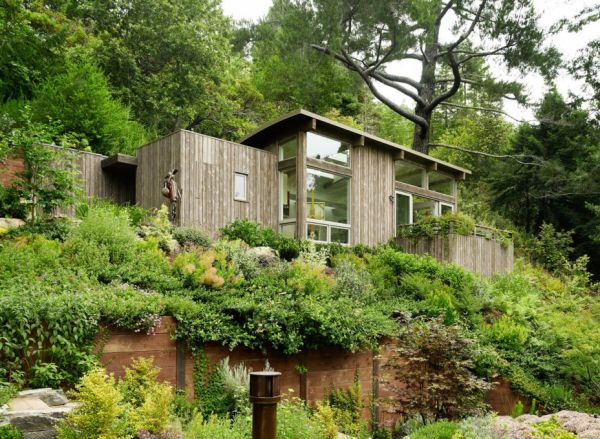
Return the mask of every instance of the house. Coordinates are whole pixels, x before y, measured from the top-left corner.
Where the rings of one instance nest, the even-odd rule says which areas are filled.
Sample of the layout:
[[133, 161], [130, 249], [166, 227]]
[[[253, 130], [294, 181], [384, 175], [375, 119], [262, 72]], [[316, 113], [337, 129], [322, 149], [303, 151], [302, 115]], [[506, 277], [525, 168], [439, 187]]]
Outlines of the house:
[[[213, 233], [235, 219], [250, 219], [279, 231], [288, 236], [326, 242], [373, 245], [386, 242], [395, 237], [397, 228], [427, 215], [437, 215], [457, 211], [457, 185], [470, 174], [468, 170], [377, 137], [304, 110], [297, 110], [265, 125], [236, 143], [184, 130], [178, 131], [149, 143], [138, 149], [135, 157], [119, 154], [109, 157], [86, 153], [79, 159], [86, 195], [133, 203], [148, 208], [156, 208], [169, 201], [162, 193], [165, 177], [172, 169], [178, 169], [175, 179], [181, 192], [174, 223], [180, 226], [198, 227]], [[443, 250], [443, 259], [453, 261], [449, 251]], [[418, 252], [434, 253], [431, 249], [420, 246]]]
[[170, 169], [178, 169], [177, 182], [182, 192], [176, 224], [183, 226], [199, 227], [212, 232], [237, 218], [246, 218], [257, 221], [286, 235], [326, 242], [377, 244], [388, 241], [395, 236], [396, 225], [409, 223], [423, 215], [437, 215], [457, 209], [457, 183], [471, 172], [465, 169], [412, 150], [307, 111], [299, 110], [271, 122], [235, 143], [188, 131], [181, 130], [143, 146], [138, 150], [136, 158], [120, 156], [108, 158], [102, 164], [104, 170], [136, 177], [135, 201], [143, 207], [157, 207], [166, 200], [161, 193], [163, 179]]

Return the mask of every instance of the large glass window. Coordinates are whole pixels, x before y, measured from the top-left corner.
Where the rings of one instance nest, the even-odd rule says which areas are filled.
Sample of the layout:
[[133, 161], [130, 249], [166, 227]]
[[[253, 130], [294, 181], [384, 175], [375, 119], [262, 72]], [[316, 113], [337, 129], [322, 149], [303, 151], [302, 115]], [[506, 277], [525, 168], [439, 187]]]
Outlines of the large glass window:
[[294, 169], [284, 171], [280, 172], [280, 220], [296, 220], [297, 204], [297, 185], [296, 170]]
[[297, 145], [297, 135], [291, 138], [283, 141], [279, 146], [279, 161], [284, 160], [296, 157]]
[[307, 238], [312, 240], [324, 242], [328, 242], [328, 226], [319, 224], [307, 223]]
[[395, 161], [395, 180], [401, 182], [415, 186], [419, 187], [423, 187], [423, 181], [424, 169], [412, 163], [403, 160]]
[[454, 179], [447, 175], [434, 171], [428, 172], [429, 187], [428, 185], [429, 190], [448, 195], [453, 195]]
[[345, 224], [349, 224], [350, 220], [349, 215], [350, 178], [329, 173], [313, 169], [307, 169], [307, 215], [308, 219], [312, 219]]
[[335, 164], [350, 167], [350, 144], [311, 132], [307, 132], [307, 157], [321, 160]]

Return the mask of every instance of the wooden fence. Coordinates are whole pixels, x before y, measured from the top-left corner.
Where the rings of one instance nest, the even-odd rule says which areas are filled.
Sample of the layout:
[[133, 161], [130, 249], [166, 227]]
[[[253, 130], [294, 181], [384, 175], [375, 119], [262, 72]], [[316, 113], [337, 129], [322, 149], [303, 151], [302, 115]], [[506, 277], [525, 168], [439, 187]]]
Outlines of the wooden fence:
[[424, 236], [416, 238], [408, 237], [396, 237], [396, 243], [408, 253], [421, 255], [428, 254], [442, 262], [454, 263], [468, 270], [479, 274], [485, 277], [490, 277], [496, 274], [505, 274], [513, 271], [514, 257], [514, 248], [512, 240], [500, 240], [492, 233], [490, 229], [478, 226], [473, 235], [463, 235], [452, 233], [445, 235]]

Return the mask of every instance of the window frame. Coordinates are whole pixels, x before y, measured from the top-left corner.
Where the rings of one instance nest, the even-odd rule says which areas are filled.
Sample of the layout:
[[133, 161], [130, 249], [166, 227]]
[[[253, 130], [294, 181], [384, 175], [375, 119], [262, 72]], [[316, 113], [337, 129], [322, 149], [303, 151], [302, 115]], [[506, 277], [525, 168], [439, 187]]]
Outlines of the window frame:
[[[306, 132], [306, 138], [305, 157], [309, 159], [324, 163], [348, 169], [352, 169], [353, 159], [353, 145], [349, 142], [345, 140], [338, 137], [334, 137], [330, 135], [315, 130], [311, 130]], [[343, 164], [318, 158], [309, 156], [309, 134], [313, 134], [320, 137], [345, 144], [348, 146], [348, 164]]]
[[408, 225], [412, 225], [414, 220], [413, 203], [413, 194], [403, 191], [395, 190], [394, 195], [394, 218], [395, 236], [398, 236], [397, 210], [397, 195], [407, 196], [409, 199], [409, 221]]
[[[234, 197], [234, 201], [245, 202], [249, 202], [249, 195], [248, 186], [249, 174], [247, 173], [242, 172], [234, 171], [234, 183], [233, 187]], [[244, 198], [241, 198], [237, 196], [237, 184], [238, 176], [243, 177], [244, 179]]]
[[442, 201], [438, 201], [437, 214], [436, 216], [441, 217], [442, 215], [442, 206], [450, 207], [451, 211], [451, 214], [455, 213], [455, 205], [451, 203]]
[[[299, 142], [299, 138], [298, 134], [293, 135], [289, 136], [277, 141], [277, 152], [278, 162], [295, 159], [298, 157]], [[282, 145], [292, 140], [295, 139], [296, 142], [295, 153], [292, 157], [282, 158]]]

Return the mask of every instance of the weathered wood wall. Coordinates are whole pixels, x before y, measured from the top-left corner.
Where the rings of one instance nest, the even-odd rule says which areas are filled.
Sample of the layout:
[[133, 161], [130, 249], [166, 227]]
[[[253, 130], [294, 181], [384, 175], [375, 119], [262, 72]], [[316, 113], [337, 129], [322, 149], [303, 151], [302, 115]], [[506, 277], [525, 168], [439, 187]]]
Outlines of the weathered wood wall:
[[80, 172], [80, 179], [82, 183], [84, 194], [87, 198], [98, 198], [110, 200], [120, 204], [128, 203], [135, 204], [135, 180], [122, 174], [116, 173], [102, 169], [101, 162], [106, 156], [98, 154], [86, 152], [76, 153], [75, 163]]
[[[208, 231], [215, 232], [221, 227], [236, 219], [250, 219], [277, 230], [278, 187], [277, 156], [269, 152], [188, 131], [180, 131], [181, 141], [180, 184], [183, 191], [181, 207], [181, 225], [199, 227]], [[235, 172], [247, 174], [247, 201], [234, 200], [234, 176]]]
[[514, 263], [514, 247], [512, 241], [505, 246], [496, 240], [474, 235], [467, 236], [455, 234], [451, 234], [446, 237], [442, 236], [416, 238], [397, 238], [396, 241], [406, 252], [414, 254], [428, 254], [440, 261], [454, 263], [466, 269], [480, 274], [485, 277], [490, 277], [496, 274], [504, 274], [512, 271]]
[[[180, 169], [176, 179], [179, 184], [182, 178], [181, 169], [181, 144], [182, 132], [178, 131], [149, 143], [138, 149], [137, 154], [136, 193], [136, 201], [138, 205], [148, 209], [159, 208], [163, 204], [168, 204], [168, 199], [163, 196], [161, 192], [164, 178], [171, 169]], [[181, 215], [178, 215], [178, 223], [181, 219]]]
[[394, 201], [388, 198], [394, 194], [394, 164], [391, 152], [367, 145], [363, 146], [355, 146], [352, 150], [352, 161], [351, 202], [352, 244], [363, 243], [369, 245], [374, 245], [386, 242], [395, 235], [394, 212]]

